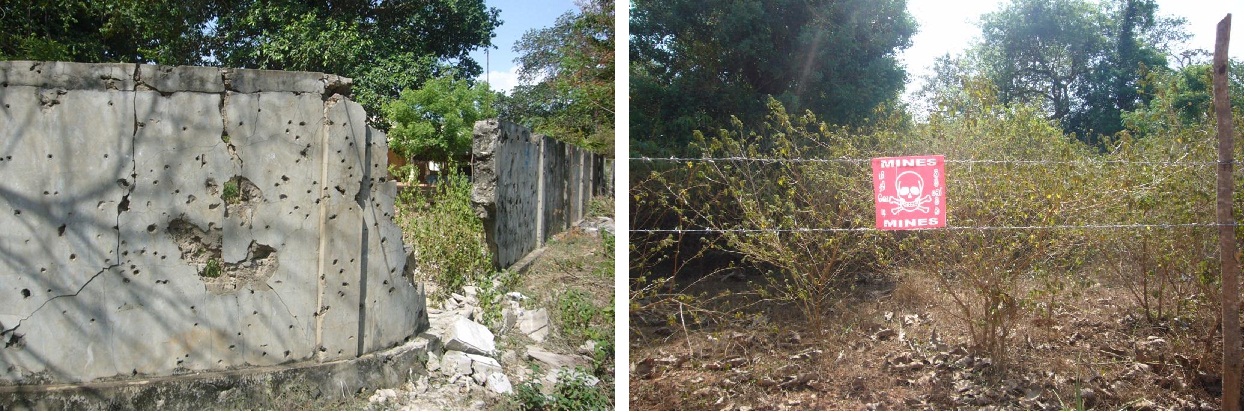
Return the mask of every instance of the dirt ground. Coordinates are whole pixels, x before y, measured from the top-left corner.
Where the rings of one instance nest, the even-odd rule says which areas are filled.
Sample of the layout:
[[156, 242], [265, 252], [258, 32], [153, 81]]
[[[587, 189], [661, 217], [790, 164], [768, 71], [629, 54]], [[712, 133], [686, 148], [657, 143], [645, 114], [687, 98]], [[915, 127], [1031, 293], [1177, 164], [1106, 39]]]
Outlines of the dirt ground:
[[[993, 359], [973, 349], [965, 324], [956, 317], [954, 302], [938, 289], [938, 283], [918, 275], [897, 273], [864, 280], [832, 310], [821, 334], [811, 330], [796, 308], [772, 302], [759, 303], [746, 281], [735, 274], [703, 280], [685, 290], [691, 295], [725, 297], [696, 317], [692, 308], [672, 300], [639, 302], [632, 305], [630, 349], [630, 408], [636, 410], [923, 410], [990, 409], [1059, 410], [1071, 409], [1216, 410], [1221, 389], [1218, 371], [1219, 335], [1201, 337], [1195, 327], [1178, 319], [1153, 324], [1140, 317], [1129, 294], [1121, 288], [1092, 281], [1057, 301], [1049, 318], [1029, 315], [1018, 322], [1004, 359]], [[752, 304], [737, 314], [733, 311], [749, 300]]]

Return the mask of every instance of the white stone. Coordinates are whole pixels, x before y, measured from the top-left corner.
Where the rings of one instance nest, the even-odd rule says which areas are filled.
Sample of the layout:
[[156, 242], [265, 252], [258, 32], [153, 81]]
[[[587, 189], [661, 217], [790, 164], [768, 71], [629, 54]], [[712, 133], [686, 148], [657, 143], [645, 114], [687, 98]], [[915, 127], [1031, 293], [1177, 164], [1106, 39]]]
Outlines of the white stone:
[[533, 359], [549, 365], [555, 369], [569, 367], [577, 365], [586, 366], [587, 362], [581, 358], [573, 356], [554, 353], [532, 345], [526, 347], [528, 356]]
[[523, 309], [515, 307], [507, 307], [502, 309], [502, 318], [501, 333], [504, 334], [514, 328], [517, 323], [520, 316], [524, 311]]
[[484, 326], [461, 316], [451, 324], [442, 337], [446, 344], [446, 349], [460, 351], [467, 353], [483, 355], [491, 355], [496, 349], [494, 341], [494, 335]]
[[486, 388], [498, 394], [508, 394], [513, 393], [513, 388], [511, 383], [507, 376], [500, 372], [495, 372], [490, 374], [489, 373], [486, 383]]
[[581, 345], [578, 349], [581, 354], [592, 356], [593, 355], [598, 345], [596, 341], [592, 340], [586, 340], [583, 345]]
[[425, 365], [427, 370], [430, 372], [438, 372], [441, 368], [441, 357], [434, 353], [430, 353], [428, 360]]
[[489, 374], [502, 371], [502, 366], [498, 361], [492, 358], [484, 356], [467, 354], [467, 356], [471, 361], [471, 374], [478, 384], [483, 384]]
[[478, 385], [485, 385], [489, 374], [502, 371], [502, 367], [495, 359], [485, 356], [468, 354], [467, 357], [471, 362], [471, 369], [470, 378]]
[[387, 403], [391, 400], [397, 400], [397, 392], [393, 389], [378, 389], [369, 399], [369, 403], [376, 404], [383, 404]]
[[460, 351], [451, 350], [446, 352], [441, 358], [442, 368], [446, 376], [454, 377], [457, 376], [466, 376], [472, 374], [472, 362], [468, 354]]
[[547, 309], [543, 308], [533, 311], [526, 311], [520, 314], [518, 318], [518, 327], [521, 332], [538, 342], [543, 342], [550, 332], [549, 327], [550, 323]]

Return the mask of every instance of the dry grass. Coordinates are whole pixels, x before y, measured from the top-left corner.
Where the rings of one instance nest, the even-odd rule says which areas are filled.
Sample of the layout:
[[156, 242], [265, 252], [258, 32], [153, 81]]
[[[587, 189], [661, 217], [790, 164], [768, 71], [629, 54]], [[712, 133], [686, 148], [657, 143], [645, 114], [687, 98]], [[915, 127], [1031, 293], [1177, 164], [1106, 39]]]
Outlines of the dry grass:
[[[822, 336], [807, 329], [796, 308], [770, 303], [750, 306], [738, 316], [720, 316], [716, 321], [688, 325], [686, 334], [681, 324], [654, 325], [636, 321], [636, 317], [661, 318], [670, 314], [633, 313], [631, 349], [631, 407], [636, 410], [671, 409], [859, 410], [864, 409], [1193, 409], [1214, 408], [1218, 401], [1217, 365], [1199, 365], [1201, 342], [1193, 329], [1184, 329], [1178, 322], [1150, 325], [1137, 315], [1125, 289], [1093, 282], [1055, 297], [1048, 312], [1026, 311], [1016, 324], [1006, 366], [998, 365], [972, 348], [966, 327], [953, 316], [954, 304], [933, 280], [912, 272], [865, 280], [831, 310]], [[701, 282], [696, 292], [713, 295], [712, 284], [738, 288], [729, 282]], [[724, 313], [734, 312], [724, 301], [713, 308]], [[1149, 351], [1154, 336], [1168, 343]], [[1032, 290], [1037, 284], [1026, 280], [1021, 289]], [[655, 311], [669, 311], [668, 306], [656, 306]]]

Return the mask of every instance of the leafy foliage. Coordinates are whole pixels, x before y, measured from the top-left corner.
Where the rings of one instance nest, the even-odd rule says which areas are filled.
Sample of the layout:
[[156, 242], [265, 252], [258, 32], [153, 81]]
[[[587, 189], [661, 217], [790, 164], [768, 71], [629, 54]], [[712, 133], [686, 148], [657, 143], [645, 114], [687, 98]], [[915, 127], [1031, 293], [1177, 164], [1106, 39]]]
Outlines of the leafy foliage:
[[[354, 78], [354, 99], [372, 113], [380, 113], [381, 104], [398, 96], [401, 90], [417, 88], [428, 78], [453, 71], [468, 79], [481, 73], [480, 65], [468, 56], [472, 50], [490, 46], [494, 30], [501, 24], [498, 9], [485, 6], [483, 0], [314, 1], [276, 0], [192, 0], [168, 3], [131, 0], [98, 2], [82, 1], [17, 0], [0, 4], [0, 59], [67, 60], [86, 62], [131, 62], [176, 65], [204, 65], [264, 69], [326, 72]], [[385, 129], [389, 125], [374, 118], [373, 125]]]
[[231, 205], [239, 202], [242, 197], [239, 180], [235, 178], [231, 178], [224, 183], [222, 189], [222, 200]]
[[907, 77], [895, 54], [908, 46], [916, 27], [902, 0], [870, 1], [785, 0], [766, 2], [742, 0], [712, 2], [639, 0], [632, 3], [630, 56], [631, 102], [630, 116], [633, 151], [652, 154], [683, 153], [690, 141], [692, 131], [728, 128], [733, 115], [747, 124], [759, 124], [767, 113], [766, 96], [773, 96], [794, 113], [810, 110], [826, 121], [841, 125], [864, 124], [876, 107], [895, 100]]
[[573, 339], [591, 339], [597, 341], [611, 340], [612, 330], [595, 329], [591, 326], [595, 324], [612, 324], [613, 312], [612, 307], [599, 307], [593, 303], [589, 294], [579, 289], [571, 288], [557, 298], [557, 314], [559, 322], [566, 335]]
[[171, 3], [139, 1], [78, 1], [16, 0], [0, 5], [0, 59], [27, 60], [55, 60], [89, 62], [159, 62], [165, 64], [198, 64], [204, 61], [204, 53], [210, 38], [204, 31], [208, 22], [220, 9], [218, 2], [195, 0]]
[[[1157, 133], [1174, 132], [1176, 128], [1189, 127], [1197, 127], [1213, 118], [1214, 112], [1212, 100], [1211, 64], [1195, 64], [1170, 73], [1158, 72], [1150, 74], [1145, 80], [1148, 88], [1155, 91], [1152, 99], [1131, 112], [1122, 113], [1123, 122], [1128, 129], [1139, 136], [1149, 136]], [[1228, 73], [1230, 106], [1238, 117], [1245, 104], [1245, 66], [1239, 60], [1230, 60]]]
[[957, 94], [954, 86], [965, 79], [984, 77], [993, 83], [999, 101], [1005, 104], [1030, 104], [1040, 107], [1046, 118], [1056, 120], [1064, 131], [1103, 151], [1109, 150], [1115, 134], [1126, 129], [1121, 117], [1152, 100], [1155, 91], [1146, 79], [1154, 73], [1167, 73], [1169, 58], [1181, 59], [1198, 54], [1185, 52], [1177, 56], [1171, 45], [1187, 38], [1182, 19], [1160, 16], [1154, 0], [1126, 0], [1094, 3], [1084, 0], [1039, 1], [1035, 0], [1013, 0], [999, 10], [982, 16], [982, 38], [965, 55], [955, 58], [947, 56], [937, 62], [934, 76], [927, 78], [922, 94], [926, 99]]
[[[476, 48], [491, 46], [492, 31], [500, 24], [498, 9], [486, 7], [482, 0], [304, 2], [288, 0], [235, 0], [220, 12], [213, 35], [212, 54], [223, 66], [284, 70], [321, 71], [354, 78], [356, 82], [355, 99], [372, 113], [380, 113], [381, 104], [397, 96], [401, 90], [418, 88], [424, 80], [447, 71], [455, 71], [466, 78], [473, 78], [483, 70], [468, 54]], [[447, 62], [448, 66], [430, 65], [437, 62]]]
[[383, 105], [384, 113], [394, 126], [389, 133], [390, 147], [405, 157], [439, 161], [464, 160], [470, 152], [474, 125], [476, 121], [496, 116], [492, 103], [495, 96], [485, 84], [469, 85], [465, 80], [457, 79], [451, 75], [444, 75], [428, 80], [421, 88], [403, 91], [398, 99]]
[[614, 130], [614, 0], [594, 0], [578, 3], [581, 10], [564, 14], [558, 18], [553, 26], [526, 32], [513, 49], [522, 55], [516, 60], [520, 65], [520, 78], [525, 84], [516, 87], [512, 94], [498, 100], [504, 117], [530, 127], [536, 132], [554, 137], [608, 156], [613, 154]]
[[470, 206], [471, 185], [466, 176], [461, 175], [455, 167], [447, 167], [448, 173], [429, 193], [420, 192], [418, 188], [409, 189], [401, 194], [398, 203], [399, 209], [395, 220], [403, 230], [405, 242], [414, 246], [418, 269], [421, 273], [430, 274], [440, 287], [437, 297], [443, 298], [471, 283], [481, 284], [481, 280], [492, 273], [491, 259], [484, 238], [483, 225]]
[[210, 278], [219, 278], [222, 273], [222, 269], [221, 264], [219, 260], [215, 258], [209, 258], [206, 263], [204, 268], [200, 274], [200, 276]]
[[581, 370], [562, 370], [558, 375], [553, 394], [547, 395], [541, 393], [536, 383], [530, 382], [519, 385], [516, 392], [516, 397], [520, 404], [520, 410], [608, 410], [613, 409], [613, 404], [598, 383], [591, 384], [591, 375]]

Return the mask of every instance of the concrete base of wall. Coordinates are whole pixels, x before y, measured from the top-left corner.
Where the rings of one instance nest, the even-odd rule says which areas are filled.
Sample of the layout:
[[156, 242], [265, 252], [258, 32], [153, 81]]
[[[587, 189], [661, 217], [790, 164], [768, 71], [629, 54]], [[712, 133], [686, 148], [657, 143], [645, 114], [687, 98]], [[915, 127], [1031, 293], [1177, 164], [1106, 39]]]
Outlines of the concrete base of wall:
[[269, 367], [230, 371], [195, 373], [159, 378], [73, 384], [0, 386], [0, 410], [226, 410], [305, 409], [311, 400], [326, 398], [333, 399], [352, 396], [365, 389], [399, 386], [416, 376], [428, 374], [425, 367], [430, 349], [439, 344], [439, 340], [422, 335], [399, 347], [354, 359], [324, 363], [306, 362]]

